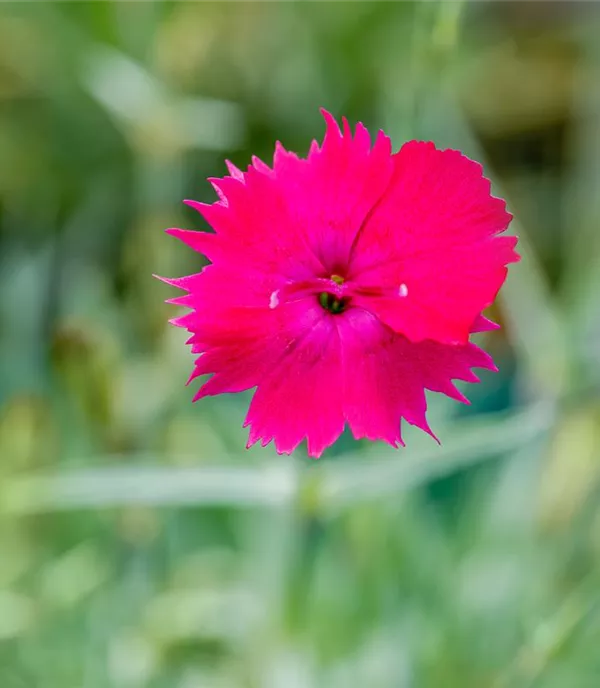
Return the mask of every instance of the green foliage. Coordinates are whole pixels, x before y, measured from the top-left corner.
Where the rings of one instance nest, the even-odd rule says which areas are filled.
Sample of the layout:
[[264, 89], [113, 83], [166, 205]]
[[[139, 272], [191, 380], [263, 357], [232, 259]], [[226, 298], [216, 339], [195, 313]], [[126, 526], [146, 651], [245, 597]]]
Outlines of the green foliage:
[[[196, 3], [194, 2], [1, 3], [0, 7], [0, 653], [0, 688], [596, 688], [600, 683], [600, 481], [600, 311], [597, 304], [600, 269], [599, 21], [592, 4], [538, 3]], [[151, 274], [179, 275], [199, 269], [200, 259], [161, 232], [168, 226], [203, 227], [181, 198], [213, 199], [206, 177], [223, 175], [225, 157], [243, 167], [253, 153], [268, 160], [276, 140], [301, 153], [322, 133], [321, 106], [392, 134], [396, 148], [408, 136], [432, 139], [481, 159], [514, 213], [523, 261], [513, 269], [494, 313], [504, 330], [481, 336], [502, 370], [469, 390], [471, 408], [431, 396], [431, 413], [442, 447], [408, 427], [406, 449], [396, 451], [345, 437], [319, 461], [276, 456], [271, 448], [246, 450], [242, 423], [248, 395], [190, 403], [192, 393], [183, 386], [192, 364], [181, 333], [168, 326], [170, 289]]]

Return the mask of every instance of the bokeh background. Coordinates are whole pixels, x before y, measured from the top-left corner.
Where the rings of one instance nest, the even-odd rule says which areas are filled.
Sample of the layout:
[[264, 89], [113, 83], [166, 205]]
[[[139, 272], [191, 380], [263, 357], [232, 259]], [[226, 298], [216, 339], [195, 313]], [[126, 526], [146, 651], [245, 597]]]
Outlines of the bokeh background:
[[[600, 14], [594, 2], [127, 3], [0, 3], [0, 687], [11, 688], [594, 688], [600, 686], [600, 36]], [[166, 325], [175, 310], [163, 303], [175, 291], [151, 278], [152, 273], [175, 276], [199, 270], [202, 259], [162, 232], [171, 225], [202, 229], [203, 221], [181, 203], [181, 198], [214, 199], [206, 177], [225, 174], [224, 158], [245, 166], [253, 153], [269, 161], [276, 139], [302, 154], [323, 132], [320, 106], [391, 134], [396, 149], [408, 138], [427, 138], [483, 161], [497, 193], [508, 198], [522, 255], [491, 314], [504, 328], [479, 337], [501, 369], [464, 388], [474, 402], [470, 408], [430, 395], [431, 420], [443, 444], [407, 427], [403, 451], [345, 437], [320, 460], [276, 456], [272, 448], [246, 450], [242, 423], [249, 395], [208, 399], [194, 405], [184, 383], [192, 366], [182, 333]]]

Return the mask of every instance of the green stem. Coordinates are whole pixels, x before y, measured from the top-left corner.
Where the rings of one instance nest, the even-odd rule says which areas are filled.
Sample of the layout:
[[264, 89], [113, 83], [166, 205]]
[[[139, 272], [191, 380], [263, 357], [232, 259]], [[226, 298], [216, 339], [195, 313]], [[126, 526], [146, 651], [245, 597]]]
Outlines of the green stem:
[[448, 68], [459, 41], [461, 20], [466, 0], [438, 0], [438, 2], [416, 2], [414, 19], [411, 62], [412, 86], [412, 102], [409, 114], [409, 137], [420, 138], [419, 126], [429, 93], [439, 88]]

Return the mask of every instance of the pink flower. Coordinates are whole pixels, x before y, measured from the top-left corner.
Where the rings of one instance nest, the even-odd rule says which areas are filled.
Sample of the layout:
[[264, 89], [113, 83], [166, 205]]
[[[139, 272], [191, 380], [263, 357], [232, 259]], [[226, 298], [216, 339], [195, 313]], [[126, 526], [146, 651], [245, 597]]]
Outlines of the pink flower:
[[493, 302], [507, 274], [507, 263], [518, 261], [515, 236], [499, 236], [512, 220], [503, 200], [490, 196], [490, 184], [479, 165], [455, 150], [439, 150], [431, 143], [410, 141], [393, 155], [389, 138], [380, 131], [373, 146], [365, 126], [358, 123], [354, 137], [344, 117], [342, 133], [333, 117], [324, 111], [327, 128], [323, 144], [313, 143], [305, 160], [277, 145], [272, 169], [255, 157], [245, 173], [228, 163], [230, 176], [211, 180], [220, 200], [209, 205], [187, 200], [213, 226], [214, 233], [173, 229], [166, 230], [212, 261], [198, 274], [166, 281], [188, 293], [170, 301], [192, 310], [171, 322], [191, 332], [188, 342], [197, 357], [191, 379], [212, 373], [193, 399], [256, 388], [244, 425], [250, 427], [248, 446], [260, 440], [263, 446], [273, 440], [278, 453], [291, 453], [306, 437], [309, 456], [318, 457], [349, 426], [355, 438], [381, 439], [396, 447], [401, 443], [401, 418], [433, 435], [426, 419], [426, 388], [469, 403], [451, 380], [478, 381], [474, 367], [496, 370], [491, 358], [468, 340], [471, 333], [496, 327], [480, 313]]

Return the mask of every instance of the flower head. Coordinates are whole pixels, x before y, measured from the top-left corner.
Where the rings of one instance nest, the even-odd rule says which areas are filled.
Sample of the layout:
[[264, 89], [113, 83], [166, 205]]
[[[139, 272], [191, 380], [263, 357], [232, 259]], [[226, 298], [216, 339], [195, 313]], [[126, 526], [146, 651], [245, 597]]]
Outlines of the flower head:
[[515, 236], [499, 236], [512, 220], [503, 200], [493, 197], [481, 166], [455, 150], [439, 150], [431, 143], [410, 141], [393, 155], [389, 138], [380, 131], [373, 146], [366, 128], [359, 123], [353, 135], [344, 117], [342, 131], [330, 113], [325, 112], [326, 134], [321, 147], [314, 140], [306, 160], [276, 145], [272, 168], [256, 158], [244, 173], [228, 162], [229, 176], [211, 181], [220, 199], [212, 204], [185, 201], [201, 213], [215, 232], [166, 230], [212, 261], [198, 274], [166, 281], [188, 293], [170, 301], [192, 310], [172, 322], [190, 332], [189, 344], [197, 357], [191, 379], [211, 373], [194, 398], [256, 388], [244, 426], [250, 426], [249, 444], [273, 442], [279, 453], [290, 453], [306, 438], [309, 455], [317, 457], [349, 426], [355, 438], [381, 439], [395, 446], [401, 443], [401, 418], [433, 435], [426, 419], [426, 388], [468, 403], [451, 380], [479, 381], [472, 368], [496, 369], [490, 357], [469, 341], [470, 333], [496, 327], [480, 314], [492, 303], [507, 274], [507, 263], [518, 261]]

